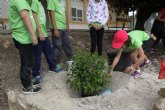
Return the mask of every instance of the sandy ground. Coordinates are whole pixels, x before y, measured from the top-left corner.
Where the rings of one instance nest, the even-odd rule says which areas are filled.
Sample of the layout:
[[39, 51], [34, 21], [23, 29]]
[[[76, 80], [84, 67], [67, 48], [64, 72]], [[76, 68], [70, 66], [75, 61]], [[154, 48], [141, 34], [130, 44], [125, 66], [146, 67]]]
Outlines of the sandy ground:
[[119, 72], [114, 72], [113, 77], [112, 86], [111, 84], [109, 88], [113, 89], [112, 90], [112, 94], [108, 94], [97, 96], [88, 97], [82, 98], [80, 97], [79, 93], [69, 88], [69, 86], [66, 82], [66, 72], [61, 73], [57, 74], [53, 73], [49, 73], [45, 72], [42, 74], [44, 82], [41, 85], [43, 90], [39, 92], [41, 93], [30, 95], [25, 95], [19, 90], [13, 93], [15, 93], [18, 99], [20, 98], [23, 103], [20, 105], [24, 105], [24, 106], [29, 109], [26, 110], [152, 110], [154, 104], [155, 104], [156, 100], [160, 98], [160, 97], [157, 93], [157, 91], [165, 85], [165, 81], [163, 80], [159, 80], [157, 79], [158, 75], [156, 72], [155, 68], [151, 65], [142, 70], [142, 75], [138, 77], [133, 77], [127, 74], [126, 74]]
[[[76, 109], [75, 110], [81, 109], [86, 110], [110, 110], [108, 109], [117, 110], [151, 110], [155, 101], [160, 97], [157, 94], [157, 92], [160, 88], [164, 86], [164, 81], [161, 80], [161, 81], [157, 79], [160, 64], [162, 53], [163, 52], [159, 52], [155, 54], [147, 54], [149, 55], [152, 62], [152, 65], [143, 70], [143, 75], [138, 78], [133, 78], [128, 75], [124, 75], [120, 73], [115, 75], [118, 75], [115, 80], [113, 85], [112, 88], [113, 93], [111, 95], [105, 96], [96, 96], [83, 99], [79, 98], [78, 99], [76, 95], [74, 97], [74, 94], [68, 97], [72, 97], [72, 103], [75, 104]], [[0, 80], [0, 93], [0, 110], [8, 110], [7, 103], [6, 93], [10, 90], [14, 90], [21, 91], [21, 87], [19, 77], [19, 68], [20, 66], [19, 61], [20, 63], [18, 51], [15, 49], [11, 39], [10, 36], [0, 36]], [[89, 38], [82, 38], [85, 40], [80, 40], [80, 38], [76, 37], [78, 38], [72, 38], [74, 49], [79, 47], [88, 48], [89, 48], [90, 44], [89, 42]], [[108, 49], [108, 50], [112, 50], [108, 47], [110, 47], [110, 42], [109, 44], [110, 39], [105, 39], [104, 44], [104, 51]], [[47, 66], [43, 56], [41, 71], [45, 73], [47, 70]], [[64, 63], [65, 62], [65, 58], [64, 57], [63, 62]], [[63, 80], [59, 78], [58, 80]], [[75, 42], [78, 41], [80, 42]], [[106, 57], [105, 53], [104, 54]]]

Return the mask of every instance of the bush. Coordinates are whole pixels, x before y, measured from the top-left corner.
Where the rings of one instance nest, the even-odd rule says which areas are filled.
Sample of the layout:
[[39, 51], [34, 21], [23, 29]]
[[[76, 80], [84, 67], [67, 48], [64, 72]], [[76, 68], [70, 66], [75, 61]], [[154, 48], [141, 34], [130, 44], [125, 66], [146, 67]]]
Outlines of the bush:
[[68, 81], [70, 84], [71, 88], [75, 89], [76, 90], [81, 92], [82, 94], [91, 95], [97, 94], [99, 91], [104, 89], [108, 86], [110, 85], [111, 81], [111, 77], [108, 73], [109, 68], [108, 65], [109, 64], [105, 65], [107, 61], [106, 60], [106, 59], [100, 56], [94, 54], [93, 53], [91, 57], [91, 54], [87, 51], [81, 50], [77, 50], [73, 58], [74, 63], [73, 63], [71, 71], [68, 75]]

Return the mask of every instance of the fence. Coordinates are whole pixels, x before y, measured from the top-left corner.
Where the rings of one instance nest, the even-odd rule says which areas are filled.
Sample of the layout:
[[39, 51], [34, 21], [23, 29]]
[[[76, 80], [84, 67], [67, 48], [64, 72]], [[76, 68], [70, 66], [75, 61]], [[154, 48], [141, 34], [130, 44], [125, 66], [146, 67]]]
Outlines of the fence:
[[8, 28], [7, 25], [7, 14], [8, 4], [8, 0], [0, 0], [0, 28], [4, 29]]
[[[86, 21], [86, 10], [88, 5], [88, 1], [90, 0], [65, 0], [69, 2], [66, 3], [67, 8], [67, 12], [69, 16], [70, 24], [70, 28], [73, 29], [88, 29], [88, 25]], [[120, 27], [120, 28], [124, 26], [125, 27], [128, 29], [130, 28], [130, 22], [132, 21], [128, 20], [116, 21], [118, 16], [116, 16], [115, 11], [112, 10], [114, 9], [110, 9], [110, 15], [108, 24], [106, 28], [107, 29], [116, 29]], [[10, 28], [8, 27], [7, 16], [8, 0], [1, 0], [0, 3], [0, 28], [4, 29], [8, 28], [6, 29]], [[47, 5], [47, 4], [46, 0], [41, 0], [42, 3], [45, 9], [46, 14], [47, 16], [47, 20], [48, 18], [48, 14], [46, 9]], [[123, 16], [124, 15], [120, 16], [123, 17]], [[47, 23], [48, 25], [48, 20]]]

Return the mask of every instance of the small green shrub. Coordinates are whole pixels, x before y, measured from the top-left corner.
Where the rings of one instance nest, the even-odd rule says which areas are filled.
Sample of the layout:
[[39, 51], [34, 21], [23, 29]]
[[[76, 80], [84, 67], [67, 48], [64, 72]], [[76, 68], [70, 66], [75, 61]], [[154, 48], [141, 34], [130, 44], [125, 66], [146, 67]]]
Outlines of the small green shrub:
[[68, 73], [68, 81], [70, 84], [71, 88], [75, 89], [76, 90], [81, 92], [82, 94], [93, 95], [97, 93], [101, 90], [105, 89], [106, 87], [110, 85], [111, 81], [111, 77], [108, 73], [109, 67], [105, 65], [107, 61], [106, 60], [106, 59], [101, 56], [99, 56], [94, 54], [93, 53], [91, 57], [91, 55], [88, 51], [84, 50], [77, 50], [73, 58], [74, 64], [73, 62], [72, 68], [70, 73]]

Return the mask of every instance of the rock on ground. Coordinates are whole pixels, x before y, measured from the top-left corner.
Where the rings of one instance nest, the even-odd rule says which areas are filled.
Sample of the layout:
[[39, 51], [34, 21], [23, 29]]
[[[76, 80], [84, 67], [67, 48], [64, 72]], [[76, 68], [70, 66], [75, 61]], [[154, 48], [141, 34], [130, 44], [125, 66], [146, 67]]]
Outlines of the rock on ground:
[[70, 89], [68, 84], [66, 82], [66, 72], [60, 74], [50, 73], [46, 73], [43, 75], [44, 79], [44, 81], [41, 86], [42, 86], [42, 91], [39, 93], [31, 95], [30, 94], [26, 95], [21, 93], [21, 91], [12, 90], [7, 93], [9, 101], [9, 106], [10, 110], [152, 110], [155, 103], [160, 97], [157, 93], [157, 91], [165, 85], [165, 81], [157, 79], [158, 75], [154, 73], [155, 69], [151, 66], [145, 69], [144, 69], [141, 76], [137, 78], [131, 76], [123, 73], [117, 72], [116, 71], [113, 75], [113, 82], [111, 87], [113, 92], [110, 94], [106, 95], [81, 98], [78, 93]]

